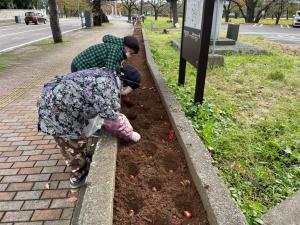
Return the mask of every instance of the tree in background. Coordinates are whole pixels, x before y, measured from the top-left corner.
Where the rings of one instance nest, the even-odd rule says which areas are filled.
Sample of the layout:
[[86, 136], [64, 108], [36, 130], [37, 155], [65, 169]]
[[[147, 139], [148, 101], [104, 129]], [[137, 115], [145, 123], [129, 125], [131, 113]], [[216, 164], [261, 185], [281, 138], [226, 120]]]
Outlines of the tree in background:
[[14, 7], [14, 5], [13, 0], [1, 0], [0, 3], [0, 9], [9, 9]]
[[30, 9], [34, 8], [34, 0], [0, 0], [0, 8], [3, 9], [14, 9], [12, 8], [19, 9]]
[[132, 14], [132, 13], [134, 9], [138, 10], [137, 4], [137, 0], [122, 0], [122, 4], [125, 9], [127, 10], [128, 14], [128, 19], [130, 22]]
[[150, 7], [154, 8], [152, 9], [154, 10], [155, 20], [157, 20], [159, 12], [160, 14], [163, 7], [168, 3], [164, 0], [151, 0], [146, 3], [152, 6]]
[[288, 7], [287, 11], [286, 16], [288, 20], [289, 15], [293, 15], [297, 12], [295, 11], [299, 11], [300, 9], [300, 4], [298, 3], [292, 2], [292, 3], [290, 2], [288, 6]]
[[270, 8], [270, 7], [274, 5], [278, 0], [231, 0], [239, 9], [239, 10], [247, 23], [254, 23], [252, 22], [258, 23], [261, 18]]
[[177, 4], [177, 0], [168, 0], [166, 1], [170, 3], [171, 11], [172, 9], [173, 21], [173, 22], [174, 27], [177, 22], [178, 24], [178, 11]]
[[229, 22], [229, 17], [230, 13], [234, 12], [234, 10], [235, 12], [237, 8], [235, 4], [230, 0], [228, 0], [228, 2], [227, 0], [223, 6], [225, 21], [225, 22]]
[[94, 0], [92, 4], [93, 19], [94, 25], [95, 26], [102, 26], [101, 10], [101, 0]]
[[[77, 0], [59, 0], [57, 3], [59, 11], [63, 12], [66, 17], [77, 16], [79, 12], [91, 10], [91, 4], [89, 3], [85, 0], [79, 0], [79, 5]], [[78, 5], [79, 7], [79, 11], [78, 13]], [[40, 0], [36, 0], [39, 1], [40, 3]]]
[[62, 38], [61, 30], [60, 28], [58, 15], [57, 8], [56, 0], [48, 0], [49, 11], [50, 19], [50, 25], [52, 32], [54, 43], [58, 43], [63, 41]]
[[34, 8], [34, 1], [32, 0], [13, 0], [14, 4], [14, 6], [18, 9], [30, 9]]
[[274, 7], [272, 7], [271, 11], [272, 15], [274, 15], [276, 19], [276, 22], [274, 23], [278, 24], [280, 20], [280, 19], [284, 12], [286, 12], [288, 8], [289, 0], [279, 0], [275, 3]]

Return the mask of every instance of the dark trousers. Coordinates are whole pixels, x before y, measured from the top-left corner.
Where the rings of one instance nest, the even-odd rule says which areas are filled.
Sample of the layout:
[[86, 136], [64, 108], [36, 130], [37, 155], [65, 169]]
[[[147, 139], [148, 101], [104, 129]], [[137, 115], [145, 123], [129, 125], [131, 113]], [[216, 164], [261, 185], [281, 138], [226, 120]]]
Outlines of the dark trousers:
[[77, 67], [75, 66], [73, 62], [71, 64], [71, 71], [72, 73], [78, 71]]

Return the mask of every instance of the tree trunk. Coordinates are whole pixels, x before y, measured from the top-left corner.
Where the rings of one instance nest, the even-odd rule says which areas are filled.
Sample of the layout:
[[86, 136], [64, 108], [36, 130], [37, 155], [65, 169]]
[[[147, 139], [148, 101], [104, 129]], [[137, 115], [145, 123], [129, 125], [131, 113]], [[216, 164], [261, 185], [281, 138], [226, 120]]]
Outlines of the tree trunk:
[[178, 24], [178, 19], [177, 4], [177, 0], [172, 0], [171, 3], [172, 7], [173, 21], [173, 22], [174, 27], [177, 22]]
[[288, 21], [289, 17], [289, 10], [288, 6], [290, 5], [287, 5], [286, 18]]
[[158, 18], [158, 10], [156, 9], [154, 9], [155, 15], [155, 20], [159, 19]]
[[67, 19], [66, 7], [64, 4], [64, 14]]
[[131, 21], [131, 12], [132, 10], [130, 6], [128, 9], [128, 21]]
[[252, 23], [254, 22], [255, 8], [254, 4], [252, 4], [247, 7], [247, 11], [246, 22], [248, 23]]
[[262, 16], [263, 15], [259, 14], [255, 17], [254, 21], [255, 23], [259, 23], [260, 20]]
[[279, 23], [280, 17], [276, 17], [276, 21], [275, 24], [278, 25]]
[[141, 1], [140, 5], [141, 3], [140, 8], [140, 15], [143, 15], [143, 0], [141, 0]]
[[225, 22], [229, 22], [229, 12], [226, 12], [225, 15]]
[[102, 21], [101, 12], [100, 8], [101, 10], [101, 0], [94, 0], [93, 4], [92, 13], [93, 11], [94, 26], [102, 26]]
[[54, 42], [57, 43], [64, 41], [62, 39], [62, 37], [61, 30], [59, 24], [59, 20], [57, 12], [57, 7], [56, 0], [49, 0], [48, 2], [50, 18], [50, 24], [52, 32]]

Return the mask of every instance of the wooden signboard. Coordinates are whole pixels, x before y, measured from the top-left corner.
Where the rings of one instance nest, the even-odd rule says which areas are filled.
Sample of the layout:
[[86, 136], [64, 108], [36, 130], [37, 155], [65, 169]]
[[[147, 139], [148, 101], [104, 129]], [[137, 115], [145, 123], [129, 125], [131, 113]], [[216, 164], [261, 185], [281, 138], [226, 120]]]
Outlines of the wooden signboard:
[[184, 10], [182, 32], [181, 47], [180, 60], [179, 77], [178, 81], [179, 85], [184, 85], [185, 81], [185, 76], [186, 62], [188, 62], [197, 68], [197, 74], [195, 96], [195, 102], [202, 104], [203, 100], [205, 81], [207, 67], [209, 48], [212, 25], [213, 18], [214, 4], [215, 0], [184, 0]]

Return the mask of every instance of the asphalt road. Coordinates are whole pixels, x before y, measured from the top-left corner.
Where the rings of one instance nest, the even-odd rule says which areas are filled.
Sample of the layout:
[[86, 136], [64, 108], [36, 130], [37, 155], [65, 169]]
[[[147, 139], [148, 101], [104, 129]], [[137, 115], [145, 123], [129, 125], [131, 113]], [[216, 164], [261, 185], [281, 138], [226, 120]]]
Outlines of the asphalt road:
[[[240, 27], [239, 33], [241, 34], [255, 36], [260, 36], [266, 39], [284, 44], [287, 44], [295, 46], [300, 48], [300, 28], [292, 28], [294, 27], [283, 25], [285, 26], [277, 25], [259, 25], [241, 24]], [[222, 25], [222, 29], [223, 31], [227, 31], [227, 25]]]
[[[6, 26], [0, 26], [0, 52], [4, 52], [12, 50], [26, 45], [37, 41], [52, 37], [52, 34], [50, 26], [49, 21], [45, 24], [41, 24], [37, 25], [31, 24], [27, 25], [23, 23], [24, 24], [17, 24]], [[70, 19], [60, 19], [60, 26], [63, 34], [81, 28], [81, 20], [76, 18]]]

